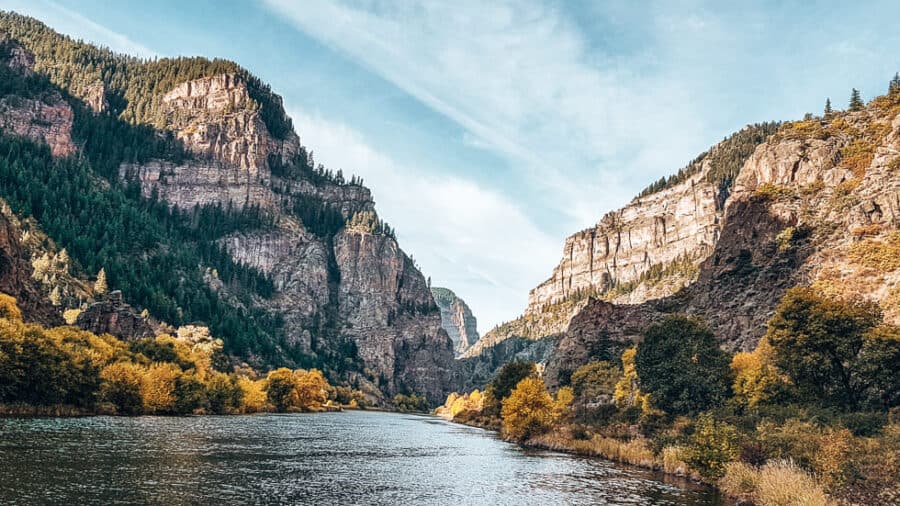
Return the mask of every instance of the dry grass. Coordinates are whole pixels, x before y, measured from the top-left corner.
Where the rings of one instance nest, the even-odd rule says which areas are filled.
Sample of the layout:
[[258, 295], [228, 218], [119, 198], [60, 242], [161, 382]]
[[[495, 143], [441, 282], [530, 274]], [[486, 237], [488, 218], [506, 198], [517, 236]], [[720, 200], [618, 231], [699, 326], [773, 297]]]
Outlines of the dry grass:
[[644, 438], [635, 438], [628, 440], [623, 440], [595, 435], [591, 439], [583, 440], [573, 439], [568, 431], [558, 430], [529, 439], [528, 444], [548, 449], [571, 452], [582, 455], [596, 456], [619, 462], [652, 469], [664, 469], [663, 462], [656, 457]]
[[893, 232], [884, 240], [868, 239], [854, 244], [850, 247], [849, 256], [850, 260], [855, 263], [874, 270], [879, 273], [885, 273], [900, 269], [900, 232]]
[[731, 462], [726, 467], [725, 474], [720, 480], [718, 484], [720, 489], [726, 494], [732, 497], [740, 499], [744, 501], [749, 501], [754, 497], [759, 480], [759, 470], [749, 465], [742, 462]]
[[760, 471], [755, 493], [755, 502], [761, 506], [826, 506], [836, 504], [825, 493], [813, 477], [789, 461], [781, 461], [765, 465]]
[[828, 506], [836, 504], [824, 491], [814, 478], [790, 461], [778, 461], [767, 464], [760, 469], [738, 462], [728, 463], [725, 476], [718, 482], [721, 490], [731, 496], [761, 506]]

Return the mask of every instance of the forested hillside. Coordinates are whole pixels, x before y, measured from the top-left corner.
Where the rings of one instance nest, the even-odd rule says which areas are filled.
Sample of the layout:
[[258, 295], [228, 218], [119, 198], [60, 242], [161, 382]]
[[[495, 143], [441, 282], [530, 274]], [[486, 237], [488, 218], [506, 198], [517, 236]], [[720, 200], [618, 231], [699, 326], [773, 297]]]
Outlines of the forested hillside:
[[[38, 21], [13, 13], [0, 13], [0, 196], [20, 219], [32, 219], [70, 262], [73, 274], [91, 284], [102, 271], [108, 290], [121, 290], [129, 305], [166, 326], [202, 323], [224, 341], [224, 352], [236, 363], [247, 361], [263, 369], [280, 365], [321, 368], [330, 379], [369, 389], [369, 393], [427, 393], [435, 400], [444, 393], [444, 379], [423, 381], [421, 375], [446, 375], [450, 360], [449, 341], [440, 329], [439, 313], [420, 273], [397, 245], [393, 230], [376, 215], [372, 198], [360, 179], [316, 164], [310, 151], [301, 145], [278, 95], [234, 62], [202, 58], [142, 59], [116, 53], [60, 35]], [[104, 293], [74, 294], [50, 281], [43, 287], [59, 310], [84, 309]], [[393, 282], [383, 284], [371, 274], [382, 268], [395, 271]], [[395, 347], [388, 343], [418, 334], [433, 339]], [[423, 369], [414, 364], [435, 356], [445, 364]], [[420, 346], [434, 347], [437, 355], [417, 353]], [[358, 243], [363, 235], [377, 238], [376, 242]]]

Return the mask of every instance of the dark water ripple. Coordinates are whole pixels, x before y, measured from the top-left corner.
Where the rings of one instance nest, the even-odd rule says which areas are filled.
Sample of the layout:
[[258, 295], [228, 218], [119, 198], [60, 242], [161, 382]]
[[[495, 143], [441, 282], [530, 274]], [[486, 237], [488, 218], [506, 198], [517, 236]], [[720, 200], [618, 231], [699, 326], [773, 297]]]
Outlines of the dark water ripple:
[[598, 460], [575, 457], [554, 452], [525, 450], [498, 440], [492, 433], [428, 417], [368, 412], [313, 414], [172, 418], [149, 417], [131, 418], [98, 417], [71, 419], [0, 419], [0, 502], [7, 504], [219, 504], [298, 504], [345, 505], [456, 504], [539, 505], [562, 504], [706, 505], [722, 503], [714, 492], [682, 482], [662, 482], [659, 475]]

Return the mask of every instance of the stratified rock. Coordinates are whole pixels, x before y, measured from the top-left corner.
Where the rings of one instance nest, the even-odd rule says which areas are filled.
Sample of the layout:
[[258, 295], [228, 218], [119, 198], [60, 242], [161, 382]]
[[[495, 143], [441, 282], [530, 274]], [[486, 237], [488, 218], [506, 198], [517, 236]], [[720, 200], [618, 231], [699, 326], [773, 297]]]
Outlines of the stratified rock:
[[467, 304], [453, 292], [447, 288], [432, 287], [431, 291], [440, 310], [442, 326], [453, 342], [455, 353], [461, 355], [479, 340], [477, 329], [477, 321]]

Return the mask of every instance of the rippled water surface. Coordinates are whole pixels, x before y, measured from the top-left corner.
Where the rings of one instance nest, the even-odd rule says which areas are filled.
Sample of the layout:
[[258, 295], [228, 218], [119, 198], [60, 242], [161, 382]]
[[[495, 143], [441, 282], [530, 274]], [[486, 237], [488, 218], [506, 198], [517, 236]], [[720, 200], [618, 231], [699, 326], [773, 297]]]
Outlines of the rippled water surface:
[[658, 475], [605, 462], [552, 452], [524, 450], [499, 440], [490, 432], [449, 423], [432, 417], [370, 412], [216, 417], [161, 418], [153, 417], [128, 418], [100, 417], [68, 419], [0, 419], [0, 502], [19, 504], [61, 503], [150, 504], [474, 504], [544, 505], [553, 504], [635, 504], [682, 505], [720, 504], [718, 497], [710, 490], [681, 483], [662, 483]]

